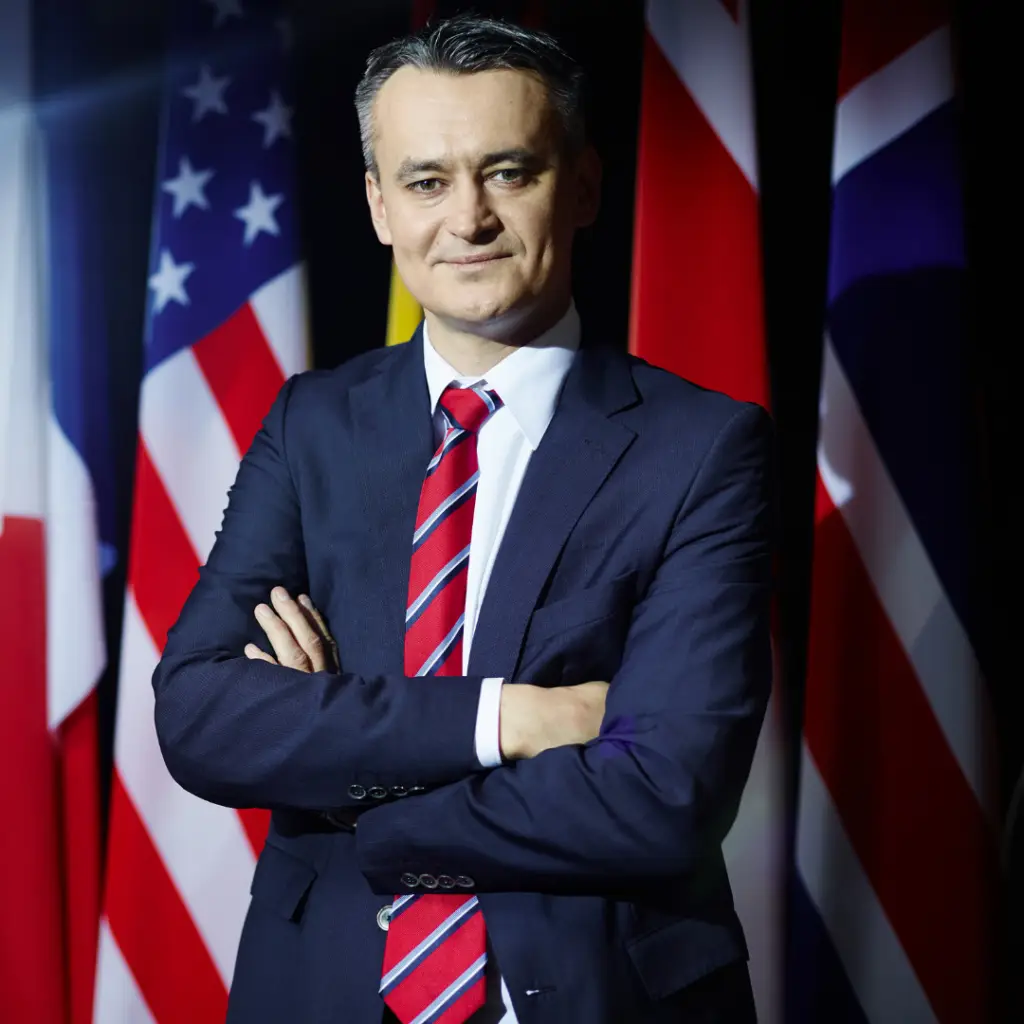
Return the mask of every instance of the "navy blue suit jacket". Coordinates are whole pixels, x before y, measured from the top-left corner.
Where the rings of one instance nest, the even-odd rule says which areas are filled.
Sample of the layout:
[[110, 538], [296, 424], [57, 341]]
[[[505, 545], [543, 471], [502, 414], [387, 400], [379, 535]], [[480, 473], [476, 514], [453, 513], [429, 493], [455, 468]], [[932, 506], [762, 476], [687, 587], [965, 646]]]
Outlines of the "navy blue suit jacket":
[[[183, 787], [216, 804], [272, 808], [272, 828], [257, 867], [233, 983], [229, 1020], [239, 1022], [379, 1022], [383, 1008], [377, 990], [385, 936], [376, 915], [395, 893], [418, 891], [438, 878], [479, 895], [491, 941], [521, 1024], [752, 1020], [743, 934], [735, 914], [721, 851], [747, 777], [771, 684], [769, 641], [771, 433], [767, 414], [614, 351], [583, 348], [572, 366], [546, 436], [532, 457], [494, 566], [473, 641], [469, 677], [407, 679], [403, 674], [403, 634], [411, 537], [422, 477], [434, 444], [420, 341], [367, 353], [333, 371], [302, 374], [286, 383], [241, 465], [215, 547], [168, 640], [154, 678], [157, 730], [168, 768]], [[601, 737], [486, 771], [475, 762], [474, 735], [480, 680], [489, 675], [551, 687], [602, 678], [611, 681]], [[267, 645], [252, 612], [276, 584], [312, 595], [338, 643], [342, 672], [309, 675], [243, 657], [246, 641]], [[355, 832], [334, 828], [327, 812], [362, 809]]]

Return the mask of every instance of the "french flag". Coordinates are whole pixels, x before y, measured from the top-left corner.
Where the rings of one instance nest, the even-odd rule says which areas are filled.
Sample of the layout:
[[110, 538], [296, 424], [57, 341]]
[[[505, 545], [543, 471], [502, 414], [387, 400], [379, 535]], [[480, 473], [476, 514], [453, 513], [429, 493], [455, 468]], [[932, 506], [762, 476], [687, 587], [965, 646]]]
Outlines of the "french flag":
[[0, 648], [0, 801], [6, 822], [0, 842], [0, 1020], [49, 1024], [83, 1024], [90, 1019], [98, 924], [100, 872], [96, 684], [106, 662], [101, 595], [101, 551], [91, 462], [103, 449], [95, 413], [100, 396], [90, 388], [103, 373], [89, 373], [90, 361], [101, 359], [89, 330], [98, 323], [79, 284], [85, 246], [73, 238], [80, 225], [73, 189], [78, 180], [74, 166], [65, 165], [33, 102], [32, 43], [28, 1], [0, 5]]

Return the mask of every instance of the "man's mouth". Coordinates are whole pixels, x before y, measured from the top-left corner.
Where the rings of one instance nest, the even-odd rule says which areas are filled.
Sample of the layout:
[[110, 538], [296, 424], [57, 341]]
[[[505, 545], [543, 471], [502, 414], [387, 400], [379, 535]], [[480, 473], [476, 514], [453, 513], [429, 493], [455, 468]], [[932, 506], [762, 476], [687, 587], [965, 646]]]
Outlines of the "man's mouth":
[[501, 253], [492, 253], [490, 254], [482, 254], [451, 259], [446, 262], [459, 266], [469, 266], [496, 261], [502, 259], [507, 258], [511, 254]]

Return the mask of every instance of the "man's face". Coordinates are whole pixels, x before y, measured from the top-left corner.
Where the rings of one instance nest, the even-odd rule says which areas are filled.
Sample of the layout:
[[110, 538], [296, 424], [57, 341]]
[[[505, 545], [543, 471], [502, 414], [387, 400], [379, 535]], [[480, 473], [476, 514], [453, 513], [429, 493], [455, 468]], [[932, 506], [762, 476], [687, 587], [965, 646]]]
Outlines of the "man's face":
[[367, 195], [378, 238], [392, 246], [397, 268], [411, 293], [426, 310], [448, 322], [479, 333], [501, 332], [531, 317], [563, 308], [570, 294], [570, 261], [573, 232], [596, 217], [600, 170], [592, 150], [578, 156], [568, 155], [560, 123], [541, 80], [532, 74], [506, 70], [462, 75], [439, 74], [406, 67], [395, 73], [380, 90], [375, 105], [375, 155], [380, 181], [367, 174]]

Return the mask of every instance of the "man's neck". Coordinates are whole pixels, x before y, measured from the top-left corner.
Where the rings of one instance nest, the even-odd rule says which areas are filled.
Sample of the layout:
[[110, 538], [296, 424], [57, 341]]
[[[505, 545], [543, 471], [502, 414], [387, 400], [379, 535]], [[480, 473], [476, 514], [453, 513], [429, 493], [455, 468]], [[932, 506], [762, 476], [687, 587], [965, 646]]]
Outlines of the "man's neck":
[[429, 311], [425, 311], [430, 343], [437, 353], [462, 376], [469, 377], [483, 376], [512, 352], [536, 339], [556, 325], [567, 312], [571, 299], [567, 300], [545, 315], [519, 318], [517, 322], [492, 323], [487, 325], [469, 324], [439, 317]]

